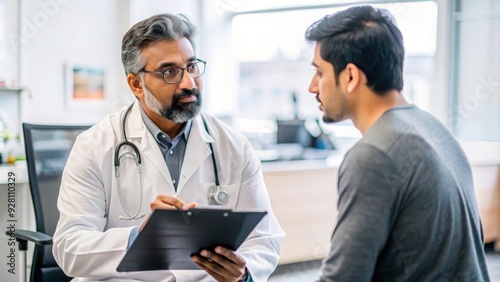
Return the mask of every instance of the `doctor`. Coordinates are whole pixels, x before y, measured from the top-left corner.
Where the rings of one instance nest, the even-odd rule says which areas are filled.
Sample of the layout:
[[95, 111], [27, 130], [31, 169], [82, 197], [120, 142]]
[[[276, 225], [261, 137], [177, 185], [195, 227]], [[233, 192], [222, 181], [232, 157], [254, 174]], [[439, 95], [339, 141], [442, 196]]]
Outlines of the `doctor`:
[[[137, 99], [133, 105], [107, 117], [77, 138], [63, 174], [58, 206], [60, 217], [54, 236], [53, 252], [55, 259], [68, 276], [76, 277], [76, 281], [266, 281], [277, 265], [281, 241], [284, 235], [272, 211], [259, 160], [247, 139], [213, 117], [200, 113], [202, 102], [202, 77], [207, 63], [196, 56], [193, 41], [195, 28], [186, 17], [167, 14], [160, 14], [137, 23], [125, 34], [122, 44], [122, 60], [127, 76], [128, 85]], [[205, 250], [192, 258], [201, 270], [131, 272], [119, 273], [115, 270], [153, 209], [186, 209], [194, 207], [246, 210], [265, 210], [269, 212], [237, 251], [217, 247], [213, 253]]]

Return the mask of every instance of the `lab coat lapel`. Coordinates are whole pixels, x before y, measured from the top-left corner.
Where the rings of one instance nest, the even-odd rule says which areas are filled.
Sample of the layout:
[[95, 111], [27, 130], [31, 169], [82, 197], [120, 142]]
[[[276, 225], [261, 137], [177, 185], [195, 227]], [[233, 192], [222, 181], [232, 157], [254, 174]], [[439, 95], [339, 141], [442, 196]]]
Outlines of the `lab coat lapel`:
[[[138, 144], [138, 148], [141, 154], [142, 160], [142, 165], [146, 165], [146, 162], [151, 163], [160, 173], [171, 188], [173, 194], [174, 192], [173, 184], [164, 158], [155, 139], [147, 129], [144, 123], [139, 109], [140, 105], [136, 102], [131, 113], [127, 121], [127, 129], [130, 135], [130, 139], [136, 144]], [[161, 185], [161, 183], [155, 183], [155, 185]], [[154, 178], [148, 180], [153, 180]]]
[[210, 148], [208, 144], [214, 142], [214, 141], [205, 129], [202, 121], [200, 116], [197, 116], [193, 121], [191, 130], [187, 144], [182, 167], [181, 171], [181, 175], [177, 190], [178, 194], [183, 188], [196, 171], [202, 164], [211, 154]]

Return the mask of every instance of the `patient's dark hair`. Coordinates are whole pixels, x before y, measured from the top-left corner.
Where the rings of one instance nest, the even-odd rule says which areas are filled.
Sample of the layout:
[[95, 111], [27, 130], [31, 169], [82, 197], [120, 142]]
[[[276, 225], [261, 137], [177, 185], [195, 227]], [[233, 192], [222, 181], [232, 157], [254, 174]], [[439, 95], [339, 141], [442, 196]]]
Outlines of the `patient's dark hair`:
[[306, 31], [307, 40], [321, 43], [320, 53], [323, 60], [330, 62], [333, 66], [337, 83], [340, 72], [345, 68], [348, 63], [352, 63], [362, 70], [367, 78], [367, 86], [377, 93], [381, 95], [392, 89], [401, 91], [403, 87], [403, 71], [404, 51], [402, 34], [396, 25], [395, 19], [389, 11], [368, 6], [355, 6], [339, 12], [326, 16], [312, 24]]

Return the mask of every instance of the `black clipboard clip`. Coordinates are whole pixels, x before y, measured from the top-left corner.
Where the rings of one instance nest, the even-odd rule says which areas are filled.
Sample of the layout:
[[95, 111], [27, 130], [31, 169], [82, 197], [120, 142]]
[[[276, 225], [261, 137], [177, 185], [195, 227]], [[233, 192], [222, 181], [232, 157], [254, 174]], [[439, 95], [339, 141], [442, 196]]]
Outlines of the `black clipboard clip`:
[[[182, 210], [178, 210], [180, 213], [186, 225], [190, 225], [190, 217], [194, 215], [199, 215], [202, 211], [206, 211], [203, 209], [198, 209], [194, 208], [196, 209]], [[224, 217], [228, 217], [231, 211], [230, 209], [224, 210], [218, 209], [219, 212], [222, 212], [222, 216]]]

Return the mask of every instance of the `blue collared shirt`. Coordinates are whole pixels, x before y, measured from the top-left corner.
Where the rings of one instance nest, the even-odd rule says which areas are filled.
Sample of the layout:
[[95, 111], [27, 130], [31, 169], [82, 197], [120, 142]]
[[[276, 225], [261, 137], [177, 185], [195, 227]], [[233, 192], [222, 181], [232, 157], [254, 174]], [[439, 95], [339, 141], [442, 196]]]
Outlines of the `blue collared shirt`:
[[146, 114], [141, 105], [140, 109], [141, 115], [148, 130], [154, 137], [157, 142], [162, 153], [169, 171], [175, 191], [177, 190], [180, 173], [182, 166], [187, 142], [192, 125], [192, 121], [190, 120], [185, 123], [183, 127], [177, 135], [177, 136], [172, 139], [157, 126]]

